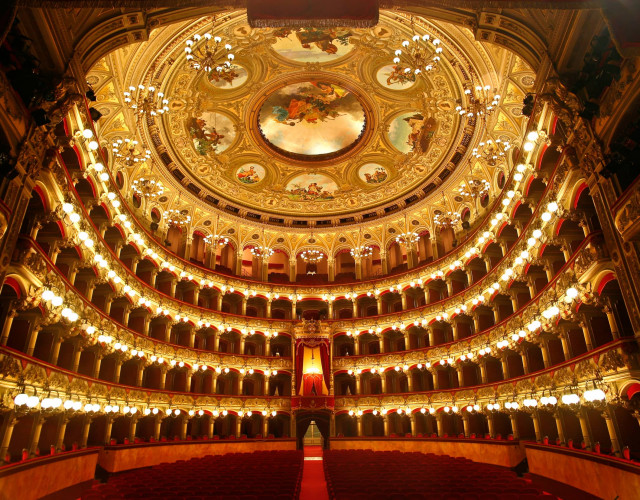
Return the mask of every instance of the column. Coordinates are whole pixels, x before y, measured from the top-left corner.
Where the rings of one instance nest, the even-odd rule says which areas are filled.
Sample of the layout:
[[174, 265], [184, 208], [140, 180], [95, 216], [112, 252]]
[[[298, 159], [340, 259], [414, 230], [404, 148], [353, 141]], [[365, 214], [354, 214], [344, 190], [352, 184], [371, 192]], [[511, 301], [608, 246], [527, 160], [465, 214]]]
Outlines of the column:
[[[136, 379], [136, 386], [141, 388], [143, 384], [144, 366], [141, 361], [138, 365], [138, 369]], [[164, 389], [164, 385], [166, 374], [165, 372], [162, 372], [161, 377], [160, 389]]]
[[362, 261], [361, 257], [354, 258], [355, 262], [355, 273], [357, 281], [362, 279]]
[[429, 346], [432, 347], [435, 345], [433, 327], [431, 326], [427, 326], [428, 338]]
[[470, 436], [470, 430], [469, 413], [465, 411], [462, 414], [463, 427], [464, 435], [467, 438], [471, 437]]
[[606, 306], [603, 310], [607, 317], [610, 327], [613, 339], [616, 340], [620, 338], [619, 328], [618, 328], [616, 319], [613, 308], [610, 306]]
[[437, 369], [433, 368], [431, 371], [432, 376], [433, 380], [433, 384], [434, 390], [439, 390], [439, 386], [438, 373]]
[[243, 297], [241, 301], [241, 314], [244, 316], [246, 316], [247, 307], [247, 303], [248, 301], [247, 297]]
[[120, 380], [121, 370], [124, 360], [121, 358], [117, 358], [116, 360], [114, 372], [114, 377], [113, 382], [116, 383], [120, 383]]
[[185, 392], [191, 392], [191, 384], [193, 372], [189, 370], [190, 371], [187, 371], [185, 379]]
[[527, 353], [525, 349], [523, 349], [521, 353], [520, 352], [522, 361], [524, 374], [529, 374], [530, 370], [529, 369], [529, 365], [528, 360]]
[[473, 270], [467, 267], [465, 270], [467, 278], [468, 286], [471, 286], [473, 283], [474, 282], [473, 277]]
[[122, 324], [128, 327], [128, 323], [131, 310], [131, 305], [125, 305], [123, 309], [123, 313]]
[[359, 340], [356, 335], [354, 338], [353, 336], [354, 342], [354, 355], [357, 356], [360, 354], [360, 344]]
[[39, 323], [32, 319], [32, 321], [29, 328], [27, 345], [26, 354], [29, 356], [33, 356], [33, 354], [38, 335], [42, 327]]
[[454, 318], [451, 322], [453, 338], [453, 341], [458, 341], [459, 339], [459, 332], [458, 323]]
[[138, 417], [137, 415], [133, 415], [130, 417], [129, 426], [129, 430], [128, 437], [131, 444], [135, 441], [137, 427]]
[[384, 338], [383, 334], [380, 334], [379, 341], [379, 349], [381, 354], [385, 352], [384, 345]]
[[509, 414], [509, 415], [512, 431], [513, 438], [517, 440], [518, 438], [519, 440], [519, 431], [517, 419], [517, 412], [513, 412]]
[[356, 416], [357, 434], [358, 437], [362, 437], [363, 435], [362, 417], [360, 416]]
[[328, 271], [328, 281], [333, 282], [335, 278], [335, 258], [333, 257], [328, 257], [327, 259]]
[[83, 424], [82, 439], [81, 437], [80, 448], [82, 449], [87, 447], [87, 443], [91, 424], [92, 419], [89, 415], [85, 415]]
[[160, 386], [160, 390], [164, 390], [166, 385], [167, 369], [167, 368], [163, 366], [161, 369]]
[[406, 311], [408, 308], [407, 292], [406, 290], [402, 290], [400, 294], [401, 296], [402, 311]]
[[489, 412], [488, 414], [487, 412], [487, 419], [489, 434], [492, 439], [495, 438], [495, 427], [494, 416], [493, 412]]
[[382, 272], [383, 275], [387, 275], [389, 273], [388, 266], [387, 252], [385, 251], [380, 251], [380, 255]]
[[244, 377], [241, 373], [238, 380], [238, 385], [239, 395], [243, 395]]
[[240, 338], [239, 347], [239, 354], [242, 355], [245, 353], [246, 336], [242, 334], [241, 334]]
[[543, 359], [544, 364], [545, 368], [549, 368], [551, 365], [550, 357], [548, 348], [547, 343], [546, 341], [542, 340], [540, 344], [540, 348], [542, 353]]
[[77, 372], [78, 371], [79, 363], [82, 352], [81, 346], [80, 346], [79, 342], [76, 341], [74, 345], [74, 350], [72, 366], [72, 370], [73, 372]]
[[180, 431], [180, 439], [182, 440], [186, 440], [188, 423], [188, 419], [186, 414], [185, 414], [183, 415], [182, 415]]
[[207, 420], [206, 429], [206, 434], [209, 439], [213, 439], [214, 425], [214, 421], [213, 416], [209, 416]]
[[389, 416], [390, 415], [386, 414], [384, 415], [383, 415], [384, 435], [388, 437], [390, 434]]
[[362, 394], [361, 385], [361, 374], [355, 374], [356, 390], [356, 394], [358, 395]]
[[472, 314], [472, 318], [474, 326], [474, 333], [479, 333], [480, 331], [479, 317], [477, 312], [475, 310]]
[[507, 380], [509, 377], [508, 358], [506, 353], [502, 353], [504, 354], [500, 357], [502, 370], [503, 374], [503, 380]]
[[60, 415], [59, 422], [56, 434], [55, 446], [56, 452], [60, 452], [62, 449], [66, 427], [69, 419], [64, 413]]
[[11, 439], [15, 424], [19, 421], [12, 413], [7, 418], [7, 422], [4, 429], [4, 433], [2, 437], [2, 441], [0, 443], [0, 463], [4, 463], [4, 459], [7, 453]]
[[268, 426], [269, 422], [268, 418], [269, 418], [267, 413], [267, 416], [263, 416], [262, 427], [262, 437], [266, 439], [268, 435], [268, 431], [269, 427]]
[[[0, 342], [0, 345], [7, 345], [8, 338], [12, 324], [14, 319], [17, 315], [17, 311], [12, 308], [16, 306], [12, 303], [10, 306], [11, 308], [5, 317], [5, 320], [3, 324]], [[3, 460], [3, 455], [0, 459]]]
[[577, 415], [579, 419], [580, 426], [583, 440], [584, 440], [585, 444], [587, 450], [592, 450], [593, 445], [590, 430], [587, 413], [585, 409], [581, 409]]
[[411, 413], [409, 414], [411, 425], [411, 432], [413, 437], [416, 437], [417, 432], [416, 415], [415, 413]]
[[93, 294], [95, 290], [96, 286], [95, 280], [91, 279], [89, 281], [88, 279], [85, 295], [86, 299], [90, 302], [92, 301]]
[[222, 310], [222, 306], [223, 294], [224, 293], [220, 292], [216, 295], [216, 311], [220, 311]]
[[408, 392], [413, 392], [413, 379], [412, 375], [411, 370], [406, 371], [407, 383]]
[[236, 417], [235, 432], [235, 434], [236, 438], [240, 438], [241, 434], [241, 430], [242, 418], [240, 417]]
[[93, 370], [93, 378], [99, 378], [99, 374], [100, 370], [102, 357], [101, 353], [96, 353], [95, 358], [95, 360]]
[[445, 280], [445, 281], [447, 288], [448, 297], [451, 297], [453, 294], [453, 284], [451, 279], [448, 275]]
[[162, 420], [162, 417], [158, 414], [156, 417], [154, 424], [154, 440], [159, 442], [160, 438]]
[[437, 413], [436, 416], [437, 431], [438, 437], [443, 437], [444, 433], [443, 426], [442, 417], [443, 419], [443, 413]]
[[[266, 307], [266, 316], [267, 318], [271, 318], [272, 316], [272, 301], [270, 298], [267, 302]], [[329, 304], [329, 308], [331, 309], [331, 304]], [[331, 319], [331, 314], [330, 317]]]
[[295, 257], [296, 256], [294, 256], [289, 259], [289, 278], [292, 283], [296, 283], [296, 277], [297, 271], [296, 267], [297, 261]]
[[242, 262], [243, 252], [239, 250], [236, 254], [235, 266], [234, 273], [235, 275], [240, 276], [242, 273]]
[[53, 341], [53, 343], [50, 355], [50, 361], [49, 361], [52, 365], [56, 365], [58, 360], [62, 339], [60, 336], [56, 336]]
[[458, 379], [459, 387], [464, 387], [464, 377], [463, 366], [461, 365], [457, 365], [456, 368], [457, 375]]
[[484, 361], [481, 361], [477, 364], [479, 364], [481, 373], [481, 380], [483, 384], [484, 384], [488, 383], [487, 378], [486, 366]]
[[264, 394], [265, 396], [269, 396], [270, 384], [270, 378], [269, 376], [265, 376], [263, 377], [264, 381]]
[[565, 445], [566, 443], [564, 428], [561, 411], [562, 410], [558, 409], [554, 412], [554, 417], [557, 429], [558, 435], [561, 445]]
[[414, 268], [417, 264], [418, 261], [416, 247], [414, 243], [407, 245], [406, 252], [407, 250], [407, 263], [408, 269]]
[[296, 319], [296, 312], [297, 304], [297, 300], [293, 300], [291, 304], [292, 306], [291, 318], [294, 320]]
[[539, 443], [543, 442], [542, 441], [541, 428], [538, 411], [536, 410], [535, 409], [531, 416], [533, 421], [536, 440]]
[[568, 361], [572, 356], [570, 347], [568, 339], [568, 333], [564, 332], [559, 335], [561, 342], [565, 361]]
[[106, 419], [105, 425], [105, 429], [103, 441], [106, 446], [110, 443], [112, 427], [114, 418], [111, 416], [107, 416]]
[[155, 268], [151, 270], [150, 275], [149, 285], [153, 288], [156, 288], [156, 279], [158, 274], [158, 270], [159, 269]]
[[612, 446], [612, 451], [616, 457], [621, 457], [621, 449], [620, 442], [617, 431], [612, 408], [608, 407], [602, 414], [602, 416], [605, 420]]
[[[198, 306], [199, 302], [199, 298], [200, 290], [199, 286], [195, 285], [193, 288], [193, 304], [196, 306]], [[175, 293], [174, 296], [175, 298]]]
[[352, 314], [353, 318], [357, 318], [358, 316], [358, 308], [357, 299], [355, 298], [353, 299], [352, 300]]
[[513, 290], [510, 290], [509, 293], [510, 298], [512, 303], [512, 307], [514, 312], [518, 311], [519, 307], [518, 301], [517, 298], [517, 291]]
[[174, 298], [176, 297], [177, 278], [172, 278], [170, 282], [170, 296]]
[[381, 374], [380, 372], [381, 382], [381, 390], [383, 394], [386, 394], [387, 390], [387, 382], [386, 375], [383, 371]]

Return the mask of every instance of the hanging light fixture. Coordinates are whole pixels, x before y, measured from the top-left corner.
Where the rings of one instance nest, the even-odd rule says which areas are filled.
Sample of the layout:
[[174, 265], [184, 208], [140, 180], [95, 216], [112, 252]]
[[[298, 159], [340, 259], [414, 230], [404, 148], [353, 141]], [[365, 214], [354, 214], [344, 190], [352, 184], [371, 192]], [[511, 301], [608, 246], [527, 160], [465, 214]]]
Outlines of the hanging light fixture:
[[360, 259], [370, 257], [373, 253], [373, 248], [370, 246], [362, 243], [362, 228], [361, 227], [359, 233], [358, 244], [354, 247], [349, 250], [351, 255], [354, 259]]
[[[251, 254], [257, 258], [262, 260], [267, 259], [275, 253], [274, 249], [265, 244], [260, 244], [251, 248]], [[264, 235], [264, 228], [262, 231], [262, 241], [265, 242]]]
[[219, 224], [219, 214], [216, 218], [216, 223], [214, 227], [213, 233], [204, 237], [203, 241], [207, 244], [211, 245], [214, 247], [218, 246], [223, 247], [229, 243], [229, 238], [221, 234], [218, 234]]
[[119, 139], [112, 143], [112, 147], [113, 155], [115, 159], [116, 163], [123, 164], [129, 167], [134, 166], [135, 164], [144, 162], [151, 159], [151, 151], [143, 147], [139, 148], [139, 142], [136, 140], [127, 139]]
[[479, 143], [477, 147], [472, 149], [472, 156], [478, 159], [486, 161], [491, 166], [495, 166], [498, 160], [506, 157], [507, 153], [511, 148], [511, 143], [507, 140], [503, 141], [500, 139], [493, 140], [488, 138], [487, 140]]
[[501, 97], [496, 91], [491, 89], [490, 85], [478, 85], [474, 87], [472, 86], [465, 88], [464, 92], [466, 104], [460, 102], [456, 108], [456, 110], [461, 116], [465, 116], [470, 118], [475, 117], [485, 118], [493, 113], [499, 104]]
[[405, 214], [405, 232], [401, 233], [396, 236], [395, 240], [399, 243], [408, 247], [411, 246], [419, 241], [419, 235], [415, 232], [409, 230], [407, 219], [407, 214]]
[[324, 253], [320, 250], [313, 248], [301, 252], [300, 256], [305, 262], [310, 263], [317, 263], [321, 261], [324, 257]]
[[151, 179], [140, 178], [133, 181], [132, 186], [132, 190], [137, 194], [145, 198], [151, 199], [160, 196], [165, 192], [160, 181], [156, 181]]
[[148, 114], [152, 116], [165, 113], [169, 111], [168, 102], [169, 104], [169, 98], [165, 96], [163, 92], [157, 91], [155, 85], [145, 86], [141, 84], [137, 86], [131, 86], [124, 93], [124, 104], [132, 110], [139, 117], [144, 114]]
[[183, 226], [189, 224], [191, 221], [191, 217], [186, 209], [181, 210], [177, 209], [169, 209], [164, 211], [163, 216], [167, 223], [171, 225], [178, 226]]
[[[460, 214], [449, 210], [444, 211], [440, 211], [434, 215], [434, 223], [439, 227], [443, 229], [448, 228], [454, 228], [461, 220]], [[443, 197], [443, 205], [446, 205], [446, 199], [443, 191], [442, 195]]]
[[404, 40], [402, 43], [402, 48], [395, 50], [393, 60], [394, 68], [398, 78], [402, 80], [414, 81], [419, 76], [424, 76], [435, 69], [441, 61], [441, 55], [443, 51], [441, 40], [428, 34], [421, 35], [415, 34], [414, 19], [411, 17], [411, 23], [414, 34], [410, 40]]
[[232, 71], [232, 62], [235, 58], [234, 54], [230, 52], [233, 47], [228, 43], [223, 43], [223, 39], [219, 36], [213, 34], [216, 18], [214, 15], [211, 31], [206, 33], [202, 36], [197, 34], [186, 40], [185, 52], [189, 67], [196, 71], [203, 71], [209, 74], [213, 72], [221, 79], [225, 79]]

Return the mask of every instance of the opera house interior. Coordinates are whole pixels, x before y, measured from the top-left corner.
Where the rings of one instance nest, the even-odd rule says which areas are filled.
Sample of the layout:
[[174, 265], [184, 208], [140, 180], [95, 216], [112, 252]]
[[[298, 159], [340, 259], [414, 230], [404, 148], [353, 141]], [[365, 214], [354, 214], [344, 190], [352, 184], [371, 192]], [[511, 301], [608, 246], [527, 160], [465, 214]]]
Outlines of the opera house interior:
[[0, 11], [0, 499], [232, 498], [237, 499], [640, 499], [640, 3], [628, 0], [10, 0]]

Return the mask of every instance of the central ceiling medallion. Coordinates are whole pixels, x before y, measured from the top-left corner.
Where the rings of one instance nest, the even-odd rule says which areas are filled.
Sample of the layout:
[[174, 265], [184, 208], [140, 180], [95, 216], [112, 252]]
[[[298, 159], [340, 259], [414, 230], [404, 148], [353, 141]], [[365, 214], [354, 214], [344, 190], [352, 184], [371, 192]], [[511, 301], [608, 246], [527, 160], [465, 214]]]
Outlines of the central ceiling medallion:
[[335, 159], [351, 151], [362, 139], [367, 127], [367, 115], [360, 96], [351, 88], [331, 76], [323, 75], [322, 77], [305, 79], [292, 83], [286, 83], [268, 92], [257, 113], [258, 130], [262, 139], [270, 149], [291, 160], [313, 162]]

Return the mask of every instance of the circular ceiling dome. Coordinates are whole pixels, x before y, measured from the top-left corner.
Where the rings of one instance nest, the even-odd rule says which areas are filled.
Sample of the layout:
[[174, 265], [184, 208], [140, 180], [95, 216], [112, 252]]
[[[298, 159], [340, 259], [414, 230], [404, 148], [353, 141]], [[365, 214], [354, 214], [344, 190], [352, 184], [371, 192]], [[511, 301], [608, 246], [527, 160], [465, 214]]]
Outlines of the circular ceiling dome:
[[351, 89], [329, 78], [322, 80], [305, 80], [295, 83], [287, 84], [271, 92], [262, 104], [258, 116], [258, 127], [265, 142], [273, 149], [282, 155], [297, 160], [312, 161], [336, 158], [351, 150], [361, 138], [366, 126], [365, 112], [358, 96]]

